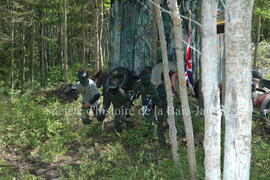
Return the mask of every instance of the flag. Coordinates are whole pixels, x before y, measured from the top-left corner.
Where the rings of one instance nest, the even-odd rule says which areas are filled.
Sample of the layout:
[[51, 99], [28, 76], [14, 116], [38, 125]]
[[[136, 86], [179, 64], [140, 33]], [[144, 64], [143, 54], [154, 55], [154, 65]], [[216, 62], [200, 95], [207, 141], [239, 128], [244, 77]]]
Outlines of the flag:
[[194, 89], [193, 86], [193, 80], [192, 63], [192, 57], [191, 40], [191, 22], [188, 23], [187, 36], [187, 47], [185, 57], [185, 78], [188, 84], [189, 88], [191, 88], [193, 95], [195, 95]]

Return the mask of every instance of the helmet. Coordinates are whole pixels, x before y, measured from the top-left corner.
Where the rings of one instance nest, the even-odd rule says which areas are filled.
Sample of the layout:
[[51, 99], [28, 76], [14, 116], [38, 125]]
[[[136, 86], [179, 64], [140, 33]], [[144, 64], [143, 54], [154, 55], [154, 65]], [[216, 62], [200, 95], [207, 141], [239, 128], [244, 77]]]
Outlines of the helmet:
[[109, 89], [113, 89], [111, 90], [117, 89], [118, 86], [116, 85], [111, 85], [110, 84]]
[[88, 84], [89, 80], [88, 81], [89, 77], [89, 72], [86, 70], [83, 69], [79, 71], [78, 74], [78, 78], [80, 83], [84, 86], [86, 86]]
[[120, 83], [120, 79], [116, 77], [115, 78], [111, 80], [109, 87], [109, 89], [110, 89], [114, 90], [118, 88]]
[[140, 77], [141, 81], [144, 86], [148, 86], [150, 84], [151, 80], [151, 69], [149, 67], [145, 67], [143, 71], [140, 73]]
[[143, 79], [151, 79], [151, 69], [148, 67], [144, 68], [144, 69], [140, 74], [140, 78]]
[[263, 78], [263, 73], [257, 70], [253, 70], [252, 73], [252, 78], [256, 78], [261, 79]]

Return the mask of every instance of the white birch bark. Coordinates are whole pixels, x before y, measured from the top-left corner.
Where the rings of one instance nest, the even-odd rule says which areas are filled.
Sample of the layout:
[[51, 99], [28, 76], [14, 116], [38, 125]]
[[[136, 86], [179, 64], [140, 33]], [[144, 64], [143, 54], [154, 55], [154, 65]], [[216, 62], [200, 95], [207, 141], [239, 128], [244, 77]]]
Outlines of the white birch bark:
[[257, 69], [257, 58], [259, 45], [260, 41], [261, 31], [262, 19], [262, 15], [259, 14], [258, 17], [257, 28], [256, 32], [257, 34], [257, 38], [254, 51], [253, 60], [253, 69]]
[[177, 64], [179, 84], [179, 93], [181, 101], [182, 110], [184, 123], [186, 134], [187, 144], [187, 148], [189, 167], [190, 179], [195, 180], [193, 179], [197, 179], [196, 170], [196, 166], [195, 147], [194, 142], [193, 127], [192, 123], [190, 110], [189, 106], [186, 82], [184, 75], [183, 49], [181, 39], [183, 39], [182, 26], [182, 20], [181, 20], [177, 2], [176, 0], [167, 0], [168, 7], [170, 8], [174, 15], [172, 16], [173, 24], [173, 30], [175, 39], [176, 47]]
[[218, 74], [218, 65], [217, 42], [217, 31], [216, 22], [217, 14], [216, 14], [218, 2], [217, 0], [202, 0], [202, 11], [201, 21], [202, 25], [205, 30], [202, 34], [202, 54], [201, 58], [202, 78], [202, 89], [204, 101], [204, 141], [204, 147], [205, 157], [204, 161], [205, 173], [205, 180], [216, 180], [221, 179], [220, 158], [221, 154], [220, 153], [221, 148], [220, 147], [221, 123], [220, 95], [217, 76]]
[[[173, 102], [173, 96], [172, 92], [171, 83], [169, 75], [168, 55], [167, 50], [166, 41], [164, 31], [164, 27], [160, 9], [159, 7], [155, 6], [155, 15], [158, 27], [158, 29], [160, 40], [161, 49], [163, 65], [164, 78], [166, 90], [168, 111], [168, 121], [167, 119], [169, 126], [169, 135], [172, 147], [172, 154], [173, 160], [176, 166], [180, 166], [180, 175], [183, 180], [183, 177], [184, 179], [182, 170], [180, 164], [178, 151], [177, 136], [177, 130], [175, 126], [175, 123], [174, 112], [170, 111], [174, 109]], [[160, 5], [160, 0], [155, 0], [156, 5]]]
[[104, 58], [103, 53], [102, 42], [103, 36], [104, 16], [104, 8], [103, 10], [104, 3], [105, 2], [101, 1], [102, 5], [101, 4], [100, 18], [100, 22], [101, 20], [100, 25], [101, 23], [100, 28], [99, 43], [99, 62], [100, 60], [99, 65], [99, 70], [103, 70]]
[[250, 85], [251, 81], [251, 66], [252, 62], [251, 49], [251, 24], [253, 4], [253, 0], [226, 0], [225, 29], [225, 40], [226, 70], [226, 79], [225, 90], [226, 88], [224, 113], [225, 115], [225, 146], [224, 169], [224, 180], [248, 180], [250, 176], [251, 141], [252, 108], [251, 95], [251, 89]]
[[99, 7], [99, 1], [97, 0], [95, 0], [95, 3], [97, 7], [96, 12], [96, 60], [95, 60], [96, 62], [95, 67], [96, 67], [95, 69], [96, 73], [100, 71], [100, 43], [99, 28], [99, 14], [100, 16]]

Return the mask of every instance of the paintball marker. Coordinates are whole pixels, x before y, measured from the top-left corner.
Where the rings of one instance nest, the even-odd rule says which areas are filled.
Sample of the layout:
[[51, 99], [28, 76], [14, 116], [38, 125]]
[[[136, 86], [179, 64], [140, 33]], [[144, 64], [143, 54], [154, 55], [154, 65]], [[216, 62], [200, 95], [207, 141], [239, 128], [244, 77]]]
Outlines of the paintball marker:
[[135, 99], [137, 99], [140, 95], [141, 94], [137, 94], [137, 95], [132, 92], [133, 91], [127, 91], [131, 105], [135, 105], [133, 103]]
[[142, 115], [144, 115], [144, 116], [148, 114], [152, 109], [154, 106], [152, 98], [150, 95], [147, 95], [146, 98], [146, 103], [142, 108]]
[[78, 99], [79, 96], [76, 86], [72, 84], [67, 84], [69, 85], [64, 86], [61, 90], [58, 96], [58, 97], [64, 101], [66, 101], [70, 103]]

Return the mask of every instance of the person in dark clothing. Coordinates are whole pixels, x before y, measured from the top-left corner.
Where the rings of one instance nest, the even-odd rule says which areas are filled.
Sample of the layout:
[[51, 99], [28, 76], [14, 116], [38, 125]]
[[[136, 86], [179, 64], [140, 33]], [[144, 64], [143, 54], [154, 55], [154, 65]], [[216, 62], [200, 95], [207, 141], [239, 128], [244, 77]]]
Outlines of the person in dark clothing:
[[136, 98], [137, 98], [141, 95], [142, 103], [142, 110], [143, 114], [146, 118], [149, 126], [149, 131], [150, 133], [154, 133], [154, 124], [158, 125], [157, 126], [157, 131], [158, 139], [160, 146], [165, 147], [166, 143], [163, 129], [165, 129], [161, 126], [164, 124], [160, 121], [162, 119], [158, 118], [157, 119], [157, 114], [155, 112], [155, 108], [161, 107], [160, 106], [159, 95], [156, 87], [151, 80], [151, 69], [149, 68], [145, 68], [140, 74], [140, 79], [134, 84], [133, 88], [133, 92]]
[[116, 131], [120, 132], [123, 130], [123, 126], [124, 124], [130, 127], [133, 125], [132, 121], [129, 119], [131, 107], [132, 104], [130, 98], [129, 94], [126, 91], [119, 87], [119, 82], [117, 78], [113, 80], [111, 85], [109, 86], [109, 90], [105, 93], [103, 107], [105, 113], [109, 111], [108, 110], [111, 104], [112, 104], [114, 109], [113, 111], [115, 116], [114, 121], [114, 127]]

